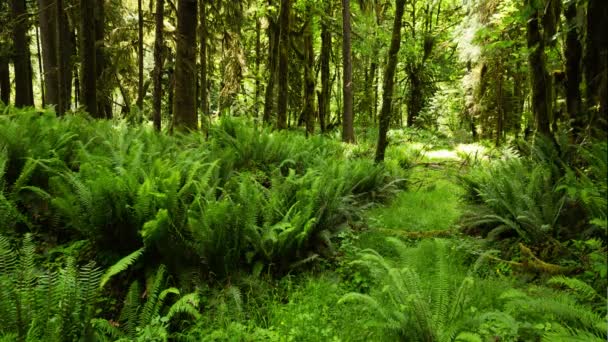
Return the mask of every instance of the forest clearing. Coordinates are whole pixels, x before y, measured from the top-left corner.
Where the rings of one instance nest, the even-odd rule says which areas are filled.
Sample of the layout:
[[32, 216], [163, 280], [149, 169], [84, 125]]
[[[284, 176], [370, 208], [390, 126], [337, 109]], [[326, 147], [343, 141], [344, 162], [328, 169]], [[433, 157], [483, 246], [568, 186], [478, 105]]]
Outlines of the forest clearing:
[[0, 6], [0, 341], [446, 341], [469, 342], [524, 341], [605, 341], [608, 337], [608, 142], [608, 0], [238, 0], [6, 0]]

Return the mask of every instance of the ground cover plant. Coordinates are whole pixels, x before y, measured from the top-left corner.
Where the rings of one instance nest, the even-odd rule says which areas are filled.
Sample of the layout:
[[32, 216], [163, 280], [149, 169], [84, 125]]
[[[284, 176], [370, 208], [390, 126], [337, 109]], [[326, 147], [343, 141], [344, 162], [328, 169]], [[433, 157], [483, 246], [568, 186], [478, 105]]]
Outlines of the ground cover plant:
[[461, 341], [604, 341], [608, 336], [607, 296], [608, 280], [608, 58], [608, 1], [604, 0], [173, 0], [0, 0], [0, 341], [323, 341]]

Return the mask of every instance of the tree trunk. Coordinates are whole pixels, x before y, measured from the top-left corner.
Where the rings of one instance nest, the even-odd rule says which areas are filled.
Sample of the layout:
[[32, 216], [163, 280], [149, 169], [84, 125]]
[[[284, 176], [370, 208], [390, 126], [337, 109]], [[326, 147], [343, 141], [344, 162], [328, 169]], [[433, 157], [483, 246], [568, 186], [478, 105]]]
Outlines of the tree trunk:
[[261, 55], [261, 23], [259, 18], [256, 18], [256, 32], [255, 55], [255, 90], [254, 107], [255, 117], [258, 118], [259, 114], [259, 100], [261, 89], [260, 75]]
[[314, 65], [314, 52], [312, 30], [312, 12], [310, 6], [307, 6], [306, 21], [304, 29], [304, 61], [305, 65], [304, 76], [304, 92], [305, 98], [304, 115], [306, 123], [306, 130], [307, 134], [314, 134], [315, 114], [314, 98], [315, 88]]
[[56, 56], [57, 64], [57, 82], [58, 94], [56, 111], [58, 115], [63, 115], [67, 110], [69, 106], [70, 82], [67, 77], [71, 78], [71, 74], [67, 72], [68, 61], [66, 59], [71, 57], [72, 54], [64, 55], [65, 45], [70, 44], [67, 34], [69, 31], [69, 25], [65, 17], [63, 0], [55, 0], [55, 7], [56, 19], [54, 36], [56, 44], [55, 49], [52, 53]]
[[[279, 49], [279, 27], [276, 21], [272, 17], [268, 16], [268, 38], [269, 42], [268, 61], [267, 67], [268, 71], [268, 79], [265, 94], [264, 104], [263, 123], [269, 124], [270, 122], [272, 111], [274, 107], [274, 93], [277, 76], [277, 65]], [[273, 4], [273, 1], [269, 1], [269, 6]]]
[[41, 48], [42, 46], [43, 71], [42, 75], [44, 80], [44, 104], [58, 106], [59, 104], [59, 86], [60, 88], [58, 57], [61, 56], [57, 54], [58, 49], [57, 44], [58, 43], [57, 34], [58, 30], [57, 25], [58, 12], [57, 11], [56, 0], [39, 0], [39, 20]]
[[80, 0], [80, 28], [79, 32], [80, 44], [80, 50], [79, 50], [81, 66], [80, 76], [81, 90], [80, 92], [81, 102], [85, 109], [93, 118], [102, 118], [98, 115], [97, 106], [97, 76], [96, 57], [95, 34], [95, 2], [88, 0]]
[[[326, 132], [326, 124], [330, 115], [330, 95], [331, 90], [330, 85], [330, 67], [331, 47], [332, 37], [330, 29], [329, 31], [329, 26], [325, 19], [323, 19], [321, 37], [322, 42], [320, 59], [321, 83], [321, 90], [319, 98], [319, 117], [320, 127], [322, 132]], [[327, 1], [328, 13], [331, 14], [331, 2]]]
[[[368, 107], [370, 122], [374, 122], [374, 115], [376, 103], [374, 101], [375, 92], [374, 91], [374, 86], [376, 82], [376, 76], [377, 64], [375, 60], [370, 63], [368, 81], [368, 83], [366, 86], [366, 95], [367, 99]], [[376, 57], [374, 53], [374, 60]]]
[[155, 19], [155, 33], [154, 56], [154, 69], [153, 110], [153, 120], [154, 126], [157, 131], [161, 131], [161, 115], [162, 93], [162, 83], [163, 57], [163, 48], [164, 42], [163, 38], [164, 28], [164, 0], [156, 0]]
[[531, 10], [531, 16], [527, 23], [527, 46], [530, 51], [528, 59], [532, 84], [532, 110], [534, 114], [536, 132], [550, 137], [551, 109], [552, 102], [550, 96], [552, 92], [548, 74], [546, 70], [545, 63], [544, 40], [541, 35], [539, 21], [539, 11], [533, 0], [526, 0], [527, 4]]
[[34, 105], [33, 95], [32, 74], [31, 55], [30, 57], [29, 40], [27, 35], [28, 29], [28, 14], [26, 10], [26, 4], [25, 0], [11, 0], [11, 14], [15, 21], [13, 29], [13, 48], [14, 52], [13, 56], [15, 87], [15, 106], [19, 107], [30, 106]]
[[382, 105], [379, 121], [379, 133], [375, 161], [378, 163], [384, 161], [385, 151], [388, 145], [387, 134], [390, 125], [391, 117], [391, 107], [393, 94], [395, 69], [398, 61], [398, 53], [400, 48], [401, 38], [401, 27], [405, 4], [405, 0], [396, 0], [396, 4], [395, 15], [392, 34], [391, 44], [389, 49], [388, 60], [385, 71], [383, 88]]
[[585, 68], [586, 98], [586, 104], [587, 110], [591, 115], [588, 123], [600, 132], [606, 132], [607, 128], [606, 122], [608, 115], [608, 108], [607, 104], [608, 98], [608, 4], [607, 0], [589, 0], [587, 14], [587, 32], [585, 42], [585, 48], [583, 60]]
[[143, 0], [138, 0], [138, 95], [136, 104], [139, 110], [143, 110], [144, 88], [144, 59], [143, 36], [143, 23], [144, 23], [142, 3]]
[[9, 69], [9, 58], [0, 54], [0, 101], [6, 105], [10, 104], [10, 95], [11, 89]]
[[207, 64], [207, 23], [206, 4], [205, 0], [201, 0], [199, 4], [200, 46], [200, 93], [200, 108], [205, 115], [209, 115], [208, 97]]
[[[58, 49], [57, 54], [61, 54], [61, 57], [58, 57], [58, 76], [61, 82], [60, 95], [60, 107], [58, 110], [60, 114], [70, 109], [72, 104], [72, 82], [74, 78], [74, 68], [75, 62], [73, 57], [76, 55], [76, 36], [74, 27], [70, 26], [67, 13], [65, 11], [65, 0], [56, 0], [57, 12], [62, 14], [58, 19], [57, 29], [62, 31], [57, 33], [58, 41], [57, 47]], [[73, 88], [78, 89], [76, 83]], [[74, 92], [75, 98], [77, 91]]]
[[342, 137], [342, 141], [350, 143], [354, 143], [355, 140], [353, 123], [354, 119], [353, 114], [353, 86], [352, 65], [351, 42], [350, 4], [350, 0], [342, 0], [343, 37], [343, 102]]
[[577, 9], [576, 2], [571, 2], [566, 8], [565, 13], [568, 29], [566, 37], [565, 55], [566, 59], [566, 97], [567, 111], [570, 119], [573, 123], [573, 133], [576, 138], [583, 132], [587, 120], [583, 116], [581, 110], [581, 94], [580, 90], [581, 76], [581, 67], [582, 47], [579, 38], [579, 29], [577, 25]]
[[289, 60], [290, 34], [290, 16], [291, 0], [282, 0], [281, 5], [279, 25], [279, 57], [278, 80], [278, 104], [277, 127], [279, 129], [283, 129], [287, 128], [288, 90], [288, 75], [289, 71], [288, 64]]
[[37, 59], [39, 70], [39, 75], [40, 75], [39, 79], [40, 85], [39, 85], [41, 92], [41, 105], [43, 108], [46, 106], [45, 101], [45, 87], [44, 83], [45, 79], [43, 76], [44, 71], [43, 70], [42, 55], [40, 41], [40, 28], [37, 26], [35, 26], [36, 41], [37, 55]]
[[112, 110], [111, 91], [109, 88], [109, 80], [110, 78], [106, 71], [106, 62], [104, 41], [105, 37], [105, 0], [95, 0], [95, 51], [96, 57], [95, 61], [96, 79], [96, 87], [99, 93], [97, 108], [97, 115], [101, 118], [112, 118]]
[[197, 10], [197, 0], [178, 0], [178, 7], [177, 49], [176, 54], [175, 82], [174, 105], [174, 125], [177, 130], [197, 130], [198, 124], [196, 105], [196, 46]]

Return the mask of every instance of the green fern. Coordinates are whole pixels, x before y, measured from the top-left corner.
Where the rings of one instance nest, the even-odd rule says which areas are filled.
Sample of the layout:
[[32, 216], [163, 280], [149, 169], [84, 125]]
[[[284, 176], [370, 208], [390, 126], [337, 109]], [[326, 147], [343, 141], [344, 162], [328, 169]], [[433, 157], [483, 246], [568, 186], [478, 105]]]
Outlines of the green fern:
[[4, 289], [0, 295], [0, 335], [15, 334], [19, 340], [34, 340], [55, 341], [72, 340], [92, 335], [92, 329], [89, 323], [92, 317], [94, 304], [98, 297], [98, 289], [101, 271], [92, 264], [78, 268], [73, 259], [68, 261], [66, 266], [56, 272], [51, 272], [38, 269], [35, 260], [35, 248], [33, 240], [30, 235], [26, 235], [18, 252], [11, 248], [6, 238], [0, 236], [0, 283]]
[[141, 249], [137, 250], [121, 259], [116, 263], [106, 270], [101, 279], [99, 287], [103, 288], [106, 283], [115, 275], [122, 272], [135, 263], [141, 256], [144, 252], [144, 248], [139, 248]]
[[[400, 268], [392, 266], [390, 262], [373, 250], [363, 250], [360, 258], [352, 263], [365, 266], [380, 280], [381, 290], [370, 295], [355, 293], [346, 294], [339, 302], [358, 302], [374, 312], [375, 324], [401, 337], [402, 340], [438, 341], [451, 341], [464, 329], [466, 320], [463, 310], [468, 300], [469, 291], [473, 286], [474, 280], [471, 276], [461, 277], [459, 273], [453, 273], [453, 267], [448, 266], [447, 241], [435, 239], [432, 243], [417, 250], [417, 256], [403, 254], [400, 263], [406, 263], [405, 267]], [[429, 260], [434, 260], [434, 270], [430, 273], [420, 271], [411, 260], [412, 257], [419, 260], [424, 260], [428, 264]], [[397, 251], [407, 250], [403, 244], [394, 238], [386, 242], [398, 247]], [[429, 259], [426, 254], [431, 250], [434, 255]], [[430, 286], [430, 291], [425, 290], [425, 286]]]

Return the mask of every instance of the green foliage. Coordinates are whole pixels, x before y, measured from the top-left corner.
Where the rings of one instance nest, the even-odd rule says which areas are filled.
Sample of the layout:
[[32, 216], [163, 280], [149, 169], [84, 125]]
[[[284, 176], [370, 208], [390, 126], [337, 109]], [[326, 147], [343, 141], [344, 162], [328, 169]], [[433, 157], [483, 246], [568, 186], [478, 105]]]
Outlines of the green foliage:
[[0, 284], [3, 289], [0, 294], [0, 336], [7, 338], [12, 335], [17, 340], [40, 341], [56, 341], [77, 340], [81, 337], [92, 337], [92, 327], [90, 321], [94, 314], [94, 306], [97, 299], [99, 282], [102, 272], [91, 263], [78, 268], [72, 258], [60, 271], [52, 272], [39, 269], [36, 265], [35, 245], [31, 235], [26, 235], [19, 250], [12, 249], [7, 238], [0, 236]]
[[143, 253], [144, 249], [142, 248], [126, 256], [120, 260], [106, 271], [101, 278], [100, 283], [100, 288], [103, 288], [106, 283], [114, 276], [119, 273], [124, 271], [136, 261]]
[[[416, 250], [408, 253], [404, 244], [394, 238], [386, 239], [400, 254], [399, 265], [395, 266], [389, 261], [373, 250], [363, 250], [359, 259], [353, 262], [368, 268], [372, 274], [380, 280], [380, 289], [369, 294], [349, 293], [339, 301], [344, 302], [359, 302], [370, 310], [370, 316], [376, 324], [403, 340], [434, 341], [450, 341], [465, 328], [467, 321], [464, 309], [471, 303], [471, 289], [476, 281], [472, 275], [463, 273], [460, 268], [450, 262], [449, 245], [445, 240], [435, 240], [424, 243]], [[434, 266], [429, 268], [429, 261]]]
[[108, 339], [126, 341], [168, 341], [171, 336], [170, 324], [178, 317], [186, 317], [196, 319], [201, 318], [198, 309], [200, 299], [197, 293], [192, 293], [179, 297], [172, 305], [165, 307], [165, 302], [169, 294], [180, 296], [180, 291], [173, 287], [165, 288], [166, 278], [166, 268], [161, 265], [150, 281], [148, 286], [145, 290], [146, 302], [140, 303], [141, 296], [139, 282], [132, 283], [126, 296], [120, 315], [120, 320], [116, 323], [102, 319], [94, 319], [92, 323], [100, 339]]
[[[601, 226], [606, 216], [606, 177], [599, 175], [606, 172], [606, 143], [595, 143], [586, 148], [575, 148], [563, 142], [557, 149], [555, 143], [548, 140], [538, 139], [534, 144], [521, 146], [524, 157], [509, 157], [486, 164], [479, 165], [468, 174], [461, 177], [461, 183], [466, 191], [466, 199], [475, 205], [464, 222], [469, 227], [483, 228], [490, 237], [496, 237], [508, 230], [515, 231], [520, 238], [527, 242], [538, 243], [549, 238], [563, 239], [578, 234], [573, 227], [583, 227], [591, 225]], [[583, 157], [578, 163], [575, 158], [578, 154]]]
[[[21, 229], [24, 223], [48, 236], [63, 236], [66, 240], [89, 239], [103, 264], [113, 264], [121, 257], [143, 247], [146, 251], [145, 257], [154, 258], [153, 265], [163, 263], [173, 272], [203, 263], [209, 271], [222, 276], [237, 268], [257, 264], [280, 264], [279, 271], [285, 271], [293, 263], [307, 258], [327, 241], [339, 225], [357, 215], [360, 208], [372, 202], [387, 200], [398, 188], [398, 182], [390, 170], [366, 160], [348, 158], [341, 145], [321, 137], [306, 138], [301, 134], [253, 128], [246, 121], [225, 118], [210, 129], [209, 140], [198, 134], [165, 136], [145, 127], [131, 128], [120, 122], [90, 122], [74, 116], [57, 120], [49, 112], [41, 116], [35, 113], [19, 112], [1, 119], [5, 124], [0, 129], [0, 146], [5, 146], [0, 165], [5, 172], [0, 185], [5, 190], [0, 198], [2, 220], [12, 224], [13, 229]], [[32, 136], [15, 132], [32, 131]]]

